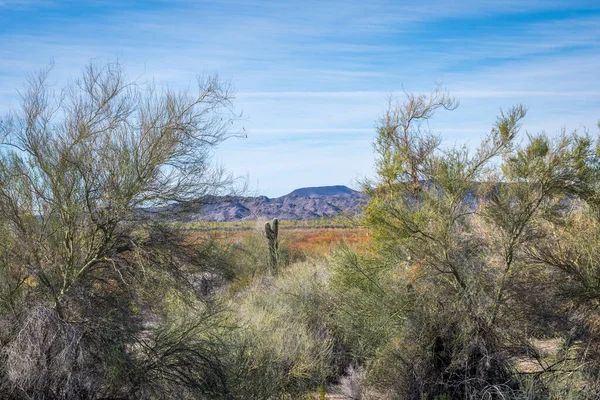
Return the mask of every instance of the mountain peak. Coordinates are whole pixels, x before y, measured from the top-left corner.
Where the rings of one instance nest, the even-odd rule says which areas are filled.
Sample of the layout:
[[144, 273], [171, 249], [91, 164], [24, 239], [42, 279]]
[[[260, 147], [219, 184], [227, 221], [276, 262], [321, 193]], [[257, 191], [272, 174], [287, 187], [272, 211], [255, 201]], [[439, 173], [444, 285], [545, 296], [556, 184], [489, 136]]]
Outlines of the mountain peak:
[[308, 187], [296, 189], [284, 197], [291, 196], [313, 198], [335, 196], [351, 196], [359, 193], [343, 185], [336, 185], [334, 186]]

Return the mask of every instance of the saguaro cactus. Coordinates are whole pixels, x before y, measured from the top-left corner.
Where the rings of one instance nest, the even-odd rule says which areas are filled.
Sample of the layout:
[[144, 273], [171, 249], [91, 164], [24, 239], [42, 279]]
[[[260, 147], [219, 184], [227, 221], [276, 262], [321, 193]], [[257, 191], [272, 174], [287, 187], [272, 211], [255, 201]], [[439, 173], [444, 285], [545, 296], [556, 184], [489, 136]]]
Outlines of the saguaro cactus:
[[269, 266], [274, 272], [277, 267], [279, 255], [278, 248], [278, 228], [279, 222], [277, 218], [274, 218], [271, 223], [267, 222], [265, 225], [265, 231], [269, 244]]

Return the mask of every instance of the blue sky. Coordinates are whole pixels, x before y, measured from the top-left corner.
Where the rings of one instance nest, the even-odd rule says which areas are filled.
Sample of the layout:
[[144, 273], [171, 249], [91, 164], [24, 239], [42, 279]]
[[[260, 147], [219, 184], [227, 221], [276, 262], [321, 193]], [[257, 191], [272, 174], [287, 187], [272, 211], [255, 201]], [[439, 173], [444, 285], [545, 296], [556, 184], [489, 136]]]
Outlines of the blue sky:
[[248, 174], [253, 190], [272, 197], [282, 195], [298, 187], [340, 184], [355, 185], [357, 179], [372, 175], [374, 123], [386, 108], [386, 95], [405, 91], [429, 91], [438, 80], [462, 102], [460, 108], [451, 113], [439, 114], [430, 126], [442, 136], [445, 145], [464, 144], [474, 147], [491, 126], [499, 110], [521, 102], [531, 108], [523, 128], [529, 132], [586, 129], [595, 132], [600, 113], [600, 1], [509, 0], [423, 1], [317, 1], [233, 0], [104, 1], [0, 0], [0, 116], [18, 103], [17, 91], [27, 72], [35, 71], [55, 61], [53, 77], [58, 84], [79, 73], [82, 67], [93, 58], [101, 62], [120, 60], [131, 77], [141, 74], [174, 87], [187, 87], [199, 74], [216, 73], [232, 82], [237, 89], [236, 108], [243, 113], [248, 139], [233, 139], [218, 147], [214, 158], [239, 176]]

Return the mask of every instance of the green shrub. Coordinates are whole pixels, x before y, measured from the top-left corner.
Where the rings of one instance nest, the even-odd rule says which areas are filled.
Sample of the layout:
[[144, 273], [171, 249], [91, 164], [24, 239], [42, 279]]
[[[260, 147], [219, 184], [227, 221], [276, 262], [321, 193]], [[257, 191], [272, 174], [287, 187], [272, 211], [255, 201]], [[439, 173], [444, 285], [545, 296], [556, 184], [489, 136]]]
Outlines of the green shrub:
[[[269, 243], [263, 232], [254, 230], [242, 235], [240, 240], [229, 247], [229, 261], [232, 265], [233, 283], [230, 288], [233, 293], [243, 289], [248, 285], [256, 278], [263, 275], [270, 275], [274, 272], [269, 263], [270, 254], [269, 249]], [[285, 267], [289, 264], [288, 249], [283, 240], [278, 247], [279, 256], [278, 261], [279, 265], [278, 270]]]
[[295, 397], [314, 389], [334, 376], [333, 361], [333, 340], [326, 323], [329, 305], [324, 290], [324, 282], [326, 278], [326, 268], [322, 265], [303, 263], [283, 270], [279, 276], [257, 278], [248, 286], [246, 291], [235, 296], [231, 305], [243, 327], [240, 331], [236, 347], [240, 350], [237, 363], [239, 369], [233, 375], [237, 376], [237, 392], [242, 398], [275, 399], [291, 396]]

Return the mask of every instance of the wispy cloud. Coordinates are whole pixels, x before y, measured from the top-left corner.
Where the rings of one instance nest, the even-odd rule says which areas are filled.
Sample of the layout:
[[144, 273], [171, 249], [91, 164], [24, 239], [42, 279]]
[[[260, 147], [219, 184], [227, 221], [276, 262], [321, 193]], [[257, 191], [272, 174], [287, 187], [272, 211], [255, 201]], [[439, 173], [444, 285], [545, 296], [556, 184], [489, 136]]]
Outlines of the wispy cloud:
[[397, 2], [384, 0], [360, 1], [183, 0], [147, 2], [0, 0], [0, 115], [17, 102], [15, 89], [21, 86], [25, 74], [55, 61], [54, 81], [60, 86], [92, 58], [100, 62], [120, 59], [131, 76], [143, 75], [179, 88], [193, 82], [197, 74], [218, 72], [223, 79], [231, 79], [238, 89], [236, 104], [244, 113], [243, 125], [249, 139], [224, 143], [216, 157], [238, 173], [250, 172], [251, 179], [260, 182], [260, 191], [270, 195], [282, 194], [299, 185], [348, 183], [358, 175], [371, 174], [373, 127], [386, 106], [386, 96], [391, 92], [401, 96], [403, 88], [410, 91], [429, 91], [438, 80], [462, 101], [461, 107], [453, 113], [442, 113], [432, 123], [432, 128], [441, 134], [448, 145], [467, 142], [474, 147], [482, 134], [488, 131], [499, 109], [521, 102], [531, 106], [525, 129], [557, 131], [563, 126], [570, 128], [591, 127], [600, 116], [600, 82], [597, 78], [597, 67], [600, 63], [600, 3], [588, 1], [538, 0], [446, 1]]

